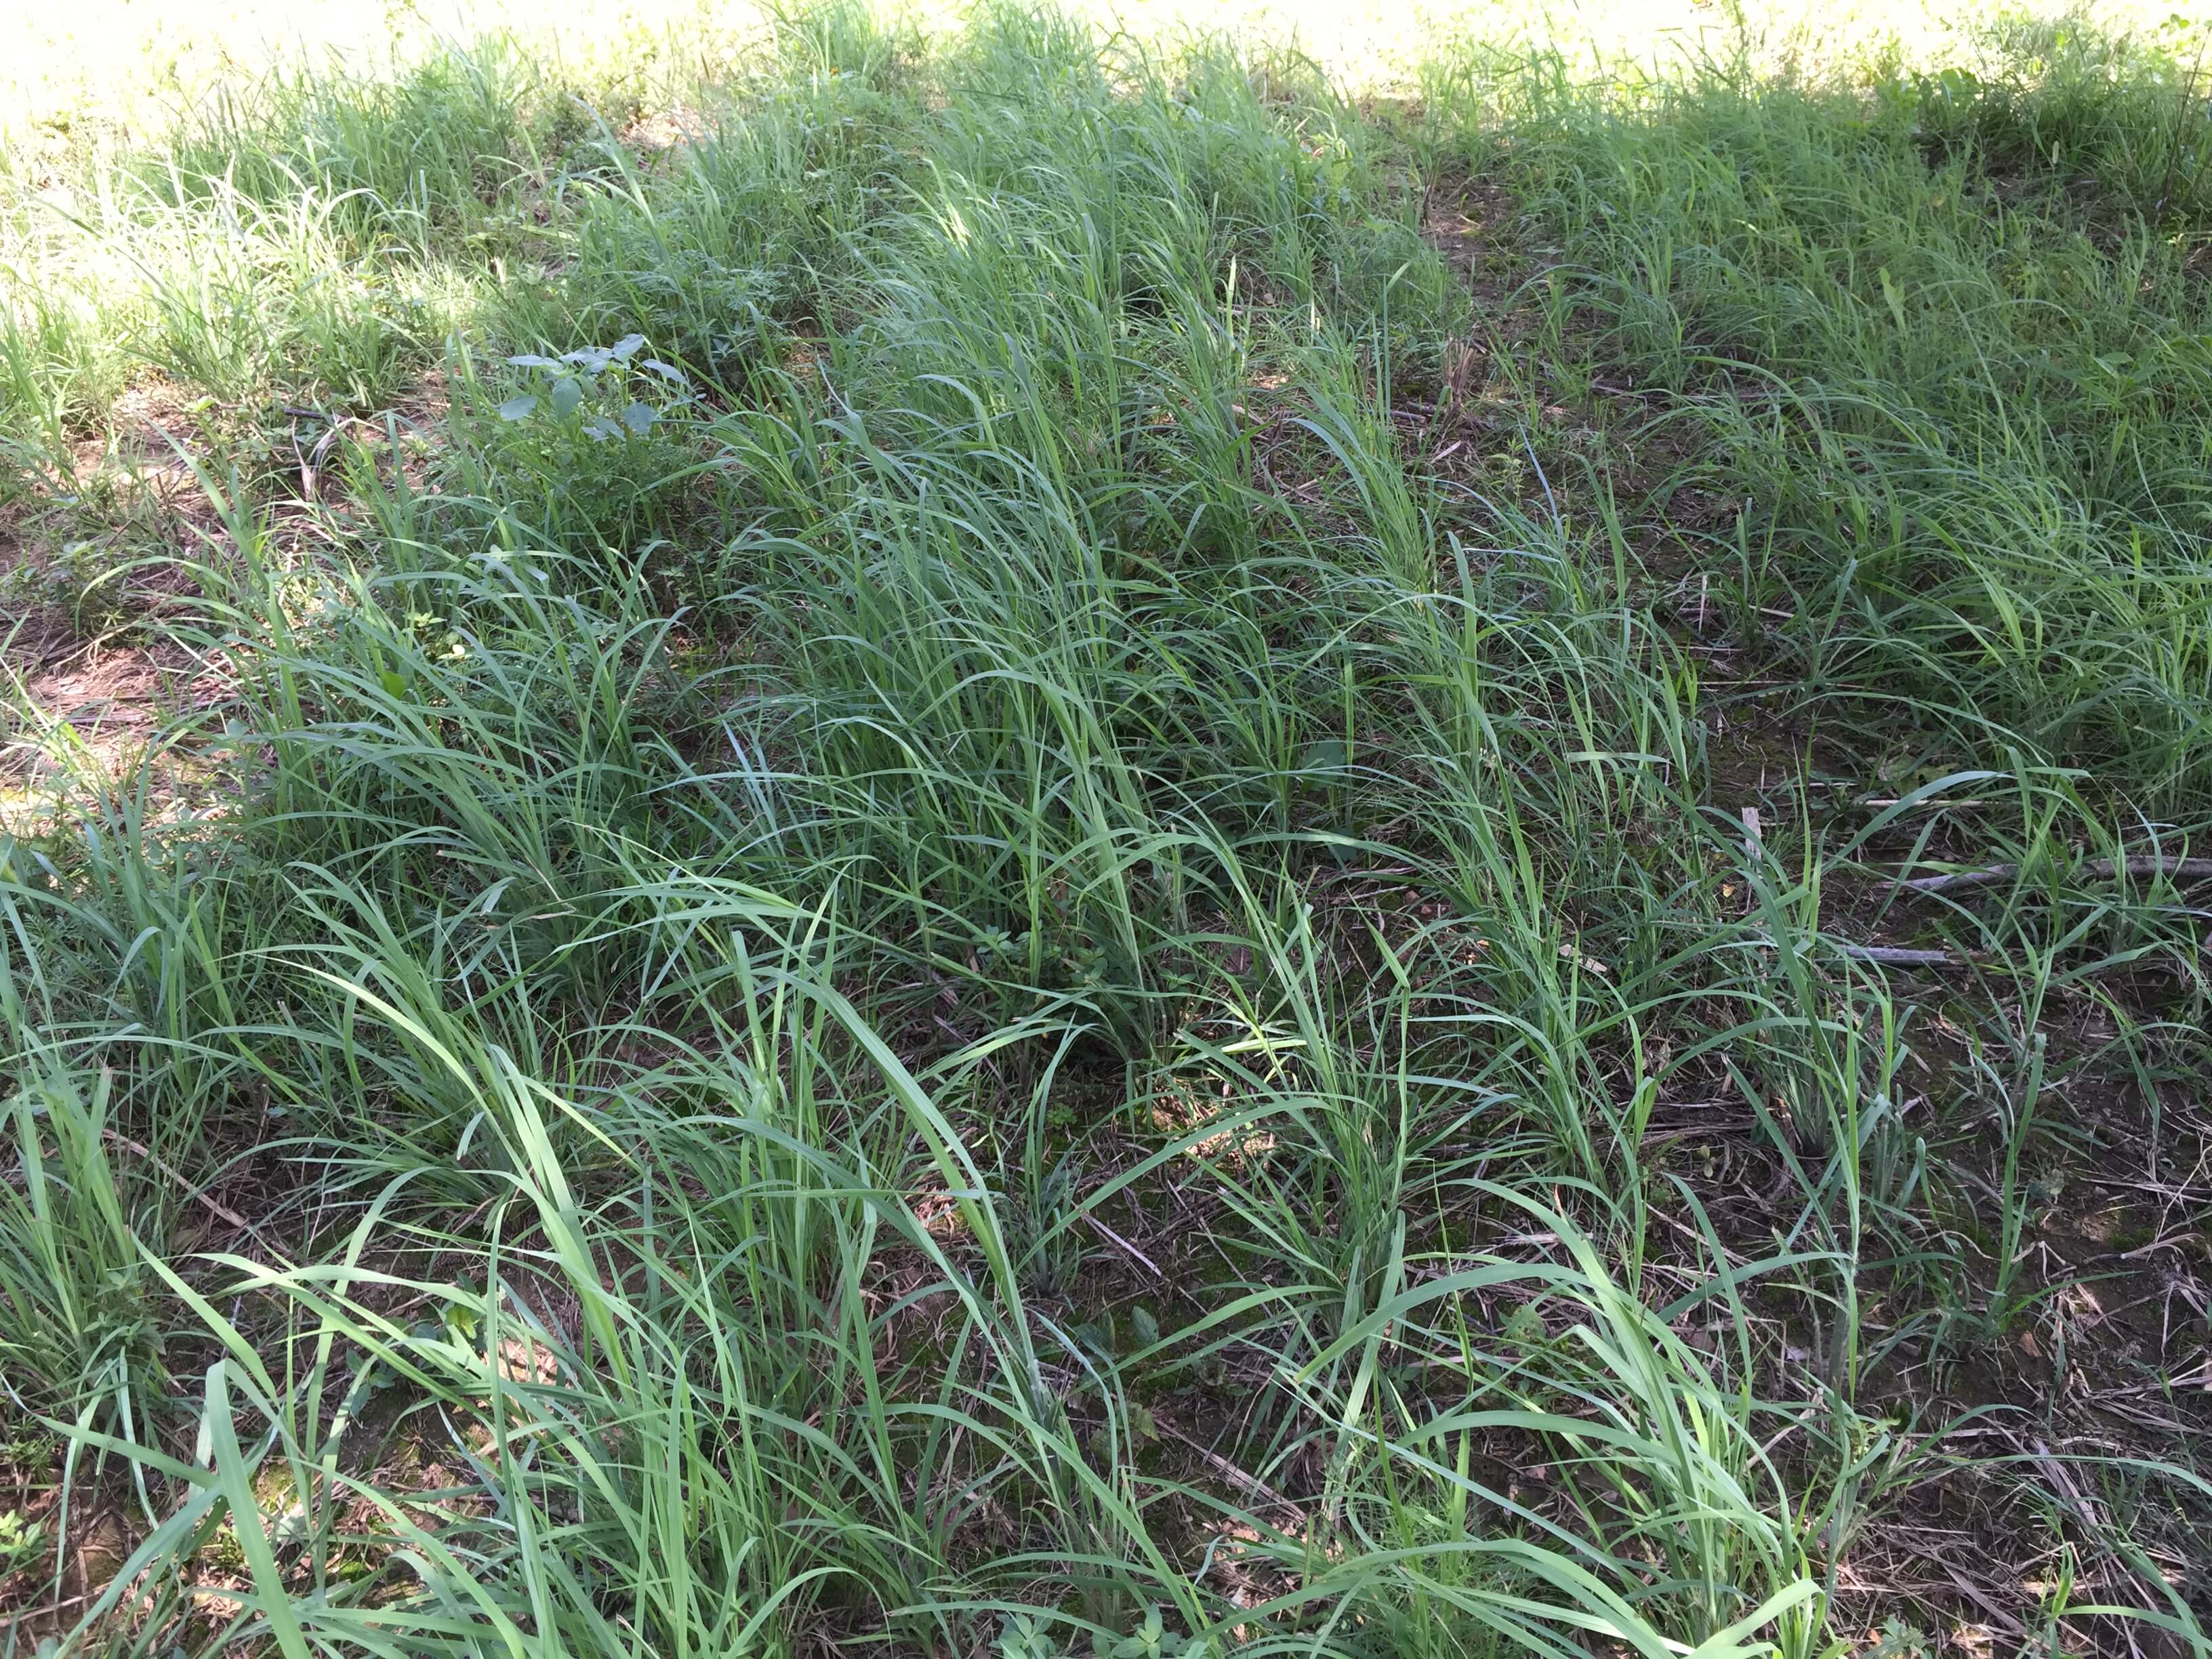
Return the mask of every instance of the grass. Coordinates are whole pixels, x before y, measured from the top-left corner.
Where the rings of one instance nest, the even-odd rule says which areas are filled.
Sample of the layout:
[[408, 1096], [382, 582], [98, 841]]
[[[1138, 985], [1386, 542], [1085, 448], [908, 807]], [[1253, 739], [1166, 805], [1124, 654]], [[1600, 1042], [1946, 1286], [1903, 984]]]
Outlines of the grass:
[[0, 853], [0, 1014], [9, 1064], [0, 1201], [0, 1597], [10, 1652], [706, 1656], [850, 1649], [1051, 1656], [2207, 1652], [2207, 715], [2205, 119], [2191, 27], [1998, 17], [1790, 58], [1755, 19], [1641, 55], [1463, 20], [1407, 35], [1407, 82], [1371, 85], [1268, 37], [1121, 31], [1012, 6], [920, 21], [834, 3], [726, 29], [556, 46], [514, 32], [224, 74], [177, 110], [15, 150], [0, 188], [0, 535], [8, 550], [9, 791]]

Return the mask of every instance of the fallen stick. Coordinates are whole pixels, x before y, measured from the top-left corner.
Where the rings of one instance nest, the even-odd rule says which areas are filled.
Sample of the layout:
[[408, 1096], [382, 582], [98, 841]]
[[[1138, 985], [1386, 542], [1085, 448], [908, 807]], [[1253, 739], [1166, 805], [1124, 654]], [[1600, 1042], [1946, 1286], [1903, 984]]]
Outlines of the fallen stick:
[[1153, 1425], [1161, 1432], [1173, 1438], [1196, 1453], [1224, 1480], [1249, 1498], [1298, 1511], [1299, 1505], [1273, 1487], [1242, 1470], [1154, 1412]]
[[[2179, 881], [2212, 881], [2212, 859], [2155, 855], [2137, 855], [2121, 860], [2098, 859], [2085, 866], [2086, 874], [2095, 879], [2110, 879], [2122, 873], [2135, 880], [2164, 876]], [[1976, 869], [1894, 880], [1893, 885], [1920, 894], [1937, 894], [1965, 889], [1978, 889], [1995, 885], [2016, 877], [2023, 866], [2018, 862], [2008, 862]]]
[[[1846, 958], [1882, 965], [1916, 967], [1943, 967], [1971, 965], [1976, 958], [1962, 957], [1945, 949], [1857, 944], [1822, 935], [1823, 942]], [[1762, 935], [1759, 942], [1775, 949], [1775, 941]]]
[[1085, 1210], [1084, 1218], [1092, 1228], [1152, 1273], [1156, 1279], [1164, 1279], [1163, 1272], [1149, 1257], [1098, 1219], [1095, 1214]]
[[149, 1163], [183, 1189], [185, 1197], [200, 1204], [222, 1221], [245, 1232], [268, 1248], [275, 1248], [258, 1227], [191, 1183], [165, 1160], [143, 1144], [111, 1127], [103, 1127], [102, 1136]]
[[1850, 959], [1884, 965], [1912, 966], [1958, 966], [1963, 959], [1945, 950], [1938, 949], [1861, 945], [1832, 940], [1840, 954]]

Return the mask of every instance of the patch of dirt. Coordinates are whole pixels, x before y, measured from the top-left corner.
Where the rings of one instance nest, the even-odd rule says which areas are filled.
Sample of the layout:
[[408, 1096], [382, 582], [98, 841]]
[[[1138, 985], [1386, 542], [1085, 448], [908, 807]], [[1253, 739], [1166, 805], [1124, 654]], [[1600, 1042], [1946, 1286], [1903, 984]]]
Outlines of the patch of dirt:
[[0, 1579], [0, 1627], [27, 1652], [66, 1634], [109, 1584], [139, 1540], [122, 1500], [81, 1490], [58, 1554], [51, 1544], [61, 1519], [61, 1487], [58, 1480], [14, 1508], [25, 1528], [35, 1528], [47, 1547], [33, 1551], [33, 1559]]
[[[106, 437], [81, 441], [70, 459], [71, 476], [52, 477], [24, 500], [0, 534], [0, 829], [33, 830], [70, 787], [125, 778], [176, 716], [215, 705], [228, 694], [223, 678], [161, 632], [161, 623], [195, 586], [184, 560], [218, 530], [218, 514], [189, 458], [208, 456], [214, 447], [206, 403], [158, 377], [129, 388], [111, 408]], [[156, 787], [173, 791], [183, 781], [165, 773]]]
[[647, 159], [655, 159], [685, 146], [695, 145], [711, 132], [709, 123], [702, 112], [690, 108], [683, 108], [641, 113], [617, 135], [621, 143]]
[[1517, 202], [1505, 188], [1469, 177], [1442, 179], [1424, 195], [1422, 232], [1462, 283], [1481, 312], [1509, 338], [1526, 334], [1526, 315], [1512, 300], [1533, 270], [1532, 250], [1522, 228]]
[[197, 666], [182, 649], [167, 642], [112, 651], [95, 641], [31, 674], [22, 684], [28, 705], [44, 722], [68, 723], [88, 744], [102, 745], [134, 737], [142, 741], [153, 734], [165, 712], [175, 707], [179, 684], [198, 678]]
[[[35, 827], [70, 783], [125, 778], [176, 718], [220, 706], [233, 691], [228, 675], [164, 636], [160, 624], [195, 587], [186, 559], [204, 559], [226, 543], [219, 513], [194, 465], [222, 477], [250, 411], [216, 409], [178, 384], [151, 376], [128, 389], [110, 408], [106, 437], [80, 441], [71, 459], [72, 477], [50, 478], [0, 520], [0, 694], [13, 708], [0, 711], [0, 827], [19, 832]], [[333, 533], [363, 512], [362, 489], [426, 491], [451, 393], [442, 371], [431, 371], [388, 416], [374, 420], [286, 407], [274, 412], [276, 426], [245, 433], [243, 453], [258, 459], [261, 494], [297, 492], [266, 505], [268, 544], [280, 557], [313, 559]], [[155, 791], [165, 798], [204, 779], [192, 755], [172, 747]]]

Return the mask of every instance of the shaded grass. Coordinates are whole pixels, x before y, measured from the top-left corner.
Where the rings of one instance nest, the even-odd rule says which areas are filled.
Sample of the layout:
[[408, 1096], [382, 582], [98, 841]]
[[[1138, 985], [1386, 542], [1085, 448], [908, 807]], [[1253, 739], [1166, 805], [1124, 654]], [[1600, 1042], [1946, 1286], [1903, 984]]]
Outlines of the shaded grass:
[[[2166, 59], [2109, 52], [1961, 82], [1881, 64], [1871, 87], [1764, 82], [1735, 64], [1583, 88], [1554, 63], [1452, 55], [1419, 112], [1360, 110], [1297, 58], [1206, 43], [1167, 52], [1004, 8], [936, 44], [841, 7], [787, 18], [663, 153], [497, 42], [390, 78], [295, 75], [208, 112], [75, 222], [130, 267], [61, 331], [133, 316], [170, 377], [233, 405], [297, 392], [366, 412], [436, 366], [450, 409], [426, 441], [323, 408], [313, 453], [196, 455], [170, 634], [222, 688], [163, 739], [218, 780], [198, 812], [81, 763], [56, 830], [8, 842], [0, 903], [15, 1164], [0, 1220], [9, 1404], [60, 1547], [8, 1583], [21, 1628], [84, 1650], [700, 1653], [863, 1644], [1019, 1653], [1832, 1653], [1883, 1617], [2202, 1651], [2201, 1301], [2203, 975], [2191, 873], [2204, 676], [2188, 258], [2117, 135], [2172, 118], [2171, 159], [2196, 142]], [[1421, 233], [1425, 198], [1469, 166], [1501, 179], [1555, 265], [1480, 314]], [[8, 435], [54, 490], [99, 382], [33, 349]], [[1873, 1569], [1933, 1532], [1982, 1599]], [[2068, 1182], [2139, 1188], [2095, 1241], [2059, 1225]], [[129, 1559], [69, 1577], [87, 1507], [128, 1529]], [[1657, 489], [1573, 466], [1609, 443], [1674, 458]], [[2107, 198], [2024, 167], [2080, 131]], [[1607, 406], [1582, 451], [1546, 426], [1558, 394]], [[1492, 389], [1468, 383], [1467, 339], [1510, 328]], [[2076, 1393], [2160, 1405], [2121, 1438]], [[1716, 531], [1668, 515], [1690, 493], [1746, 502]], [[1949, 866], [1993, 873], [1932, 894], [1890, 878]]]
[[[2020, 141], [1978, 133], [1942, 77], [1879, 82], [1875, 92], [1760, 84], [1720, 64], [1686, 82], [1659, 82], [1614, 98], [1540, 71], [1512, 81], [1500, 96], [1520, 114], [1498, 158], [1564, 245], [1544, 301], [1551, 335], [1632, 367], [1668, 396], [1645, 405], [1690, 461], [1671, 482], [1743, 504], [1680, 555], [1682, 567], [1729, 579], [1731, 600], [1784, 672], [1906, 744], [1977, 762], [2014, 744], [2085, 767], [2153, 811], [2183, 810], [2199, 799], [2205, 684], [2199, 359], [2202, 305], [2189, 234], [2123, 216], [2142, 192], [2122, 178], [2086, 203], [2065, 192], [2077, 174], [2023, 178]], [[2106, 121], [2196, 134], [2171, 61], [2097, 103], [2086, 88], [2119, 71], [2077, 27], [2030, 98], [2014, 70], [2005, 94], [2050, 126], [2036, 155], [2119, 166]]]

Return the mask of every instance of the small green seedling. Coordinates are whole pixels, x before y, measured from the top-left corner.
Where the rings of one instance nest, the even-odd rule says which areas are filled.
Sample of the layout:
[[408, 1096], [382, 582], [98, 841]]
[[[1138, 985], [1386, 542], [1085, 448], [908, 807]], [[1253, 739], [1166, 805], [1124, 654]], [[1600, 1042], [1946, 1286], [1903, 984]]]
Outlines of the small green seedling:
[[542, 410], [553, 419], [575, 422], [586, 435], [599, 441], [644, 435], [665, 411], [635, 396], [611, 416], [603, 409], [623, 392], [634, 390], [634, 374], [653, 374], [688, 398], [689, 382], [682, 370], [659, 359], [647, 358], [632, 369], [632, 361], [646, 344], [645, 337], [633, 332], [609, 346], [572, 351], [556, 358], [529, 354], [508, 357], [507, 363], [536, 377], [539, 390], [522, 392], [501, 403], [497, 410], [503, 421], [518, 422], [538, 416]]

